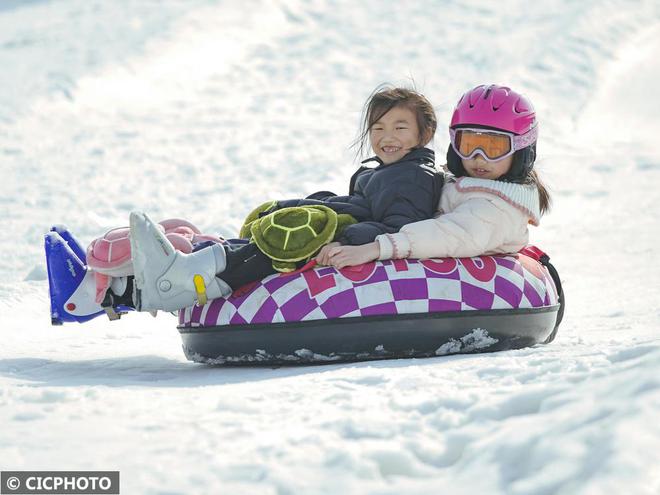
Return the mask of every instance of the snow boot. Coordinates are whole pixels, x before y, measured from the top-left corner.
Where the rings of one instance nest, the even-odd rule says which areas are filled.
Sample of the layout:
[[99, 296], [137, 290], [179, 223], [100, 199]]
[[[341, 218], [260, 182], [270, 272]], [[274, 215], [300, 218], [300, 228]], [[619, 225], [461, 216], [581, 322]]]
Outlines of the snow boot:
[[209, 300], [229, 295], [233, 291], [225, 282], [216, 276], [226, 268], [226, 254], [222, 245], [216, 244], [188, 254], [177, 251], [159, 227], [143, 212], [131, 212], [130, 217], [130, 241], [135, 280], [134, 300], [138, 311], [151, 311], [156, 310], [175, 311], [195, 304], [204, 305]]

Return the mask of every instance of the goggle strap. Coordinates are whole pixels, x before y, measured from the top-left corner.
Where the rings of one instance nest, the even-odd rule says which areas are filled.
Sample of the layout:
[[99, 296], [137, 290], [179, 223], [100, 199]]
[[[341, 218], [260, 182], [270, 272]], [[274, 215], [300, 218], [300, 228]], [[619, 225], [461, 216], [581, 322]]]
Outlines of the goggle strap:
[[530, 146], [536, 142], [538, 137], [538, 126], [535, 126], [524, 134], [520, 135], [513, 135], [513, 149], [516, 151]]

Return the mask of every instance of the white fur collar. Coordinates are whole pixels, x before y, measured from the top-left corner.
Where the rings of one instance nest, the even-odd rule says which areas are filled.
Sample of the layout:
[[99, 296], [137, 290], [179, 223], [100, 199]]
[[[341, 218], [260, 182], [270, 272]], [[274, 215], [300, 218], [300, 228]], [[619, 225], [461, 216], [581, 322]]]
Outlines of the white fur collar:
[[538, 190], [534, 185], [505, 182], [493, 180], [468, 177], [461, 177], [456, 180], [456, 187], [459, 192], [484, 192], [494, 194], [520, 210], [529, 216], [530, 222], [534, 225], [539, 225], [540, 219], [540, 206]]

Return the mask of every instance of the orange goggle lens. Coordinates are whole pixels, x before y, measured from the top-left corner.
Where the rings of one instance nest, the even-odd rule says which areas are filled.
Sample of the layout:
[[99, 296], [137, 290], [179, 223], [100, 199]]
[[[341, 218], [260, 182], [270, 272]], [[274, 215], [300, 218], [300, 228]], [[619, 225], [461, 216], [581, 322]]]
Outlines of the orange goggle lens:
[[477, 149], [481, 150], [489, 159], [494, 160], [509, 154], [512, 148], [511, 138], [507, 135], [485, 132], [479, 132], [468, 130], [457, 130], [455, 137], [455, 147], [459, 154], [466, 158], [473, 154]]

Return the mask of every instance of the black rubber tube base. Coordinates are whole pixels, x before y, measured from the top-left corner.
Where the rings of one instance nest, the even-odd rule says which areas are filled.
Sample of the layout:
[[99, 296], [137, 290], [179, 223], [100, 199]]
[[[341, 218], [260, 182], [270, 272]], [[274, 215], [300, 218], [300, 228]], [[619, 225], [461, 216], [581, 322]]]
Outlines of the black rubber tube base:
[[192, 361], [216, 365], [241, 365], [262, 366], [330, 363], [405, 358], [418, 358], [463, 353], [490, 352], [522, 348], [546, 342], [555, 330], [559, 306], [541, 308], [476, 311], [464, 311], [314, 320], [291, 323], [232, 325], [209, 327], [179, 327], [185, 356]]

